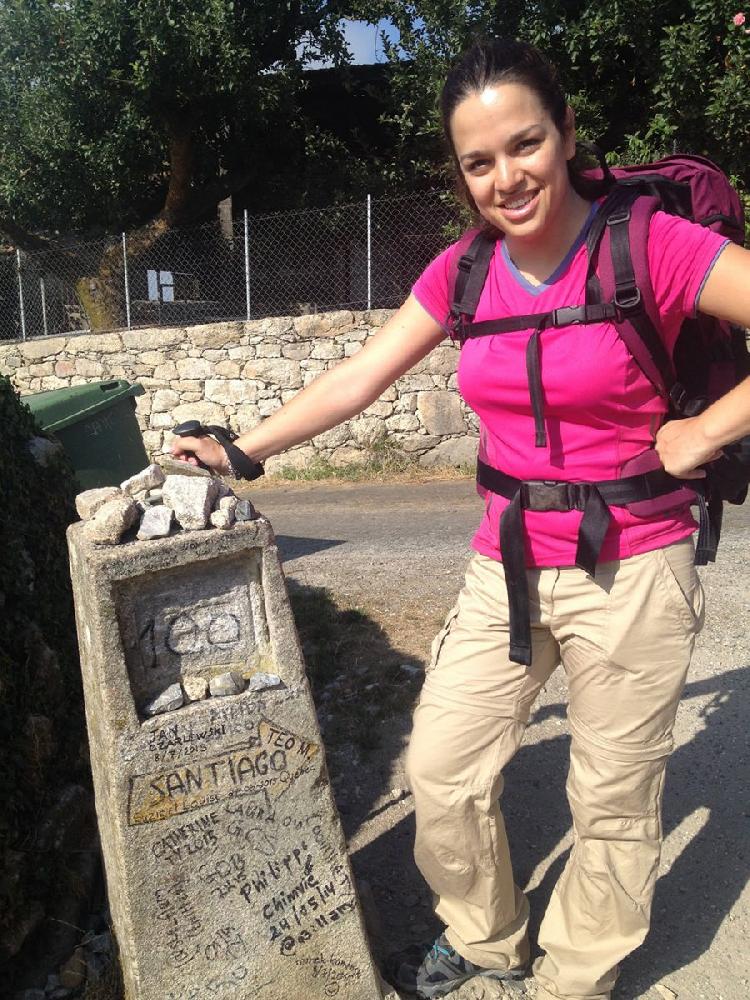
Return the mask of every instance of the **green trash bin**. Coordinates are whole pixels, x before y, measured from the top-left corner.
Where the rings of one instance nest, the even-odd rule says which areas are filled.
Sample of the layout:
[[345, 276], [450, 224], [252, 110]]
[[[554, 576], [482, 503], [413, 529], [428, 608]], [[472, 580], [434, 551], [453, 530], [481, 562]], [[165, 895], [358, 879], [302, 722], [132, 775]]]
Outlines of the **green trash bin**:
[[144, 394], [145, 390], [140, 384], [121, 380], [109, 380], [22, 396], [22, 400], [29, 408], [43, 430], [54, 434], [61, 442], [73, 465], [81, 490], [105, 486], [118, 485], [125, 479], [146, 467], [149, 461], [135, 414], [135, 397]]

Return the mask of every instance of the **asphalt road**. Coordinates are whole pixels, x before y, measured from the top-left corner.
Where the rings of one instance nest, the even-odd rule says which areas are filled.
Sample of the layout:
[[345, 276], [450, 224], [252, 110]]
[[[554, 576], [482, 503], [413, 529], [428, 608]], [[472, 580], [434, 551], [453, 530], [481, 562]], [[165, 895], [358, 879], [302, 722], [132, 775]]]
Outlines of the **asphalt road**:
[[[666, 995], [658, 986], [690, 1000], [745, 1000], [750, 994], [750, 893], [746, 884], [750, 859], [748, 786], [750, 699], [750, 638], [747, 627], [750, 600], [748, 554], [750, 508], [728, 508], [718, 563], [700, 570], [709, 608], [675, 729], [676, 749], [669, 766], [664, 811], [665, 846], [654, 905], [652, 930], [644, 946], [624, 963], [617, 1000], [658, 1000]], [[446, 612], [461, 584], [471, 535], [482, 512], [471, 481], [447, 481], [413, 485], [289, 486], [259, 490], [252, 498], [275, 527], [287, 575], [302, 584], [329, 587], [338, 599], [358, 601], [391, 617], [396, 627], [405, 606], [420, 606], [424, 623], [436, 621]], [[507, 771], [506, 816], [519, 883], [526, 886], [537, 921], [570, 845], [570, 822], [564, 795], [567, 750], [564, 675], [559, 669], [540, 699], [523, 747]], [[347, 831], [356, 871], [373, 881], [377, 905], [399, 897], [376, 883], [385, 851], [402, 850], [401, 864], [408, 867], [409, 811], [405, 802], [386, 824], [348, 823]], [[400, 743], [382, 765], [381, 786], [387, 788], [400, 781]]]

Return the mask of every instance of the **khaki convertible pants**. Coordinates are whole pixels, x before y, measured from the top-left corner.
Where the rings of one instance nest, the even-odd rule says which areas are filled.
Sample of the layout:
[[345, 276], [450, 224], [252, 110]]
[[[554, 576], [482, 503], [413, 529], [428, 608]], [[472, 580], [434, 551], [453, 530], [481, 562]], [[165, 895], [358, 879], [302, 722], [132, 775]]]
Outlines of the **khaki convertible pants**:
[[481, 966], [505, 969], [526, 963], [528, 903], [514, 882], [499, 798], [503, 787], [502, 770], [518, 748], [535, 698], [560, 661], [566, 672], [570, 694], [568, 716], [572, 738], [567, 793], [574, 823], [574, 848], [554, 891], [538, 937], [545, 954], [533, 967], [541, 998], [606, 1000], [615, 982], [618, 962], [641, 943], [647, 933], [662, 836], [660, 816], [665, 764], [672, 747], [672, 728], [696, 636], [703, 621], [703, 593], [693, 565], [692, 539], [661, 549], [599, 566], [594, 580], [577, 567], [528, 569], [531, 605], [533, 664], [528, 668], [508, 660], [508, 607], [502, 564], [477, 554], [469, 565], [464, 588], [433, 645], [432, 657], [415, 719], [407, 764], [417, 819], [415, 859], [435, 895], [437, 915], [447, 924], [448, 939], [460, 954]]

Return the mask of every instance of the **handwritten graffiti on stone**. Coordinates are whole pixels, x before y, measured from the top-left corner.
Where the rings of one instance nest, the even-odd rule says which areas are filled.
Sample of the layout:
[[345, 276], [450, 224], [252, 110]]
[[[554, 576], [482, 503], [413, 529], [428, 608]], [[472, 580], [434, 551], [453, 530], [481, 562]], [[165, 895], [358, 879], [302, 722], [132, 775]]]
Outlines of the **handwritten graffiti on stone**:
[[313, 956], [303, 956], [295, 958], [295, 964], [299, 967], [310, 970], [313, 980], [318, 979], [325, 983], [325, 994], [329, 997], [334, 997], [339, 995], [343, 989], [346, 996], [346, 988], [348, 984], [361, 982], [362, 974], [361, 968], [353, 963], [331, 954], [327, 956], [320, 953]]
[[189, 609], [166, 609], [157, 617], [149, 617], [140, 625], [138, 637], [142, 665], [148, 671], [161, 666], [166, 654], [179, 658], [188, 656], [213, 659], [211, 655], [217, 651], [225, 652], [236, 649], [240, 658], [244, 649], [244, 640], [242, 624], [232, 605], [214, 603]]
[[165, 861], [172, 866], [195, 856], [211, 854], [216, 851], [219, 841], [219, 815], [215, 812], [210, 812], [176, 828], [154, 842], [151, 848], [153, 856], [160, 861]]
[[263, 719], [259, 724], [260, 746], [255, 739], [208, 760], [202, 757], [188, 764], [181, 764], [145, 775], [136, 775], [129, 778], [128, 821], [131, 826], [163, 820], [237, 796], [256, 794], [266, 788], [272, 800], [276, 800], [298, 779], [312, 770], [314, 758], [319, 754], [319, 744], [305, 740]]
[[226, 803], [224, 810], [227, 820], [225, 828], [227, 836], [238, 842], [251, 851], [268, 857], [275, 853], [278, 840], [278, 830], [276, 824], [276, 812], [267, 790], [264, 789], [259, 793]]
[[210, 894], [222, 899], [243, 882], [246, 875], [246, 861], [243, 855], [235, 853], [228, 857], [204, 863], [199, 866], [198, 873], [200, 879], [209, 890]]
[[149, 737], [148, 749], [154, 756], [156, 762], [169, 759], [173, 760], [181, 757], [206, 753], [212, 744], [224, 738], [226, 734], [226, 726], [219, 722], [213, 722], [200, 726], [192, 719], [187, 725], [175, 722], [154, 731]]
[[[273, 980], [265, 978], [261, 981], [252, 978], [252, 974], [245, 965], [241, 964], [216, 977], [210, 977], [200, 985], [189, 986], [184, 990], [178, 992], [168, 991], [163, 1000], [215, 1000], [220, 990], [229, 990], [241, 986], [246, 991], [246, 995], [255, 998], [261, 997], [266, 987], [272, 986]], [[232, 997], [237, 995], [232, 993]]]
[[157, 919], [165, 924], [165, 931], [161, 939], [165, 942], [168, 960], [174, 967], [182, 967], [193, 961], [199, 952], [200, 946], [198, 939], [202, 929], [202, 923], [195, 906], [189, 895], [186, 876], [178, 875], [154, 890]]
[[204, 954], [207, 961], [236, 960], [245, 956], [248, 950], [242, 935], [236, 927], [229, 925], [218, 930], [212, 939], [204, 948]]
[[255, 867], [239, 890], [246, 902], [261, 913], [267, 923], [270, 943], [277, 942], [281, 955], [294, 955], [298, 945], [306, 944], [319, 930], [337, 921], [355, 908], [351, 881], [343, 864], [321, 869], [314, 838], [302, 838], [296, 847], [282, 855], [278, 855], [260, 867]]

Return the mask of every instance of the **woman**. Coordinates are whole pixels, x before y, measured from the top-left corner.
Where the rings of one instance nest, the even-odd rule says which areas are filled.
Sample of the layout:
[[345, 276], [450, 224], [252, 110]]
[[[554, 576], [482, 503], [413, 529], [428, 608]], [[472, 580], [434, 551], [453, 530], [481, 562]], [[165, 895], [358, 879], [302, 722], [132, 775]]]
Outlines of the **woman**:
[[[499, 803], [503, 770], [520, 743], [535, 695], [562, 661], [570, 690], [571, 766], [567, 789], [575, 826], [575, 844], [538, 934], [544, 954], [535, 964], [533, 990], [541, 998], [609, 998], [620, 962], [646, 935], [661, 845], [660, 800], [676, 710], [702, 614], [702, 594], [693, 564], [694, 522], [686, 505], [641, 519], [615, 506], [595, 571], [592, 576], [574, 564], [581, 511], [527, 510], [524, 518], [532, 650], [528, 667], [510, 649], [509, 609], [497, 525], [508, 500], [489, 492], [465, 586], [435, 643], [417, 712], [407, 765], [417, 814], [416, 858], [447, 928], [425, 958], [399, 968], [397, 984], [423, 997], [444, 996], [474, 974], [511, 981], [523, 977], [528, 957], [528, 902], [515, 886]], [[459, 177], [470, 206], [500, 235], [475, 320], [522, 315], [584, 301], [586, 232], [598, 205], [571, 167], [576, 149], [574, 121], [549, 65], [533, 47], [509, 40], [476, 45], [449, 75], [443, 92], [443, 120]], [[620, 477], [627, 461], [654, 447], [654, 433], [666, 411], [609, 322], [544, 331], [541, 361], [545, 438], [536, 437], [525, 358], [530, 330], [471, 340], [462, 348], [458, 385], [483, 424], [483, 461], [521, 480], [562, 480], [583, 483]], [[358, 414], [444, 339], [454, 252], [446, 251], [424, 271], [404, 305], [361, 352], [322, 376], [262, 424], [237, 439], [243, 452], [260, 461]], [[684, 318], [694, 310], [750, 327], [750, 254], [702, 227], [656, 212], [649, 235], [649, 265], [661, 318], [661, 335], [670, 348]], [[655, 446], [666, 471], [685, 479], [703, 476], [700, 466], [750, 430], [750, 379], [695, 418], [667, 423], [655, 435]], [[173, 453], [194, 462], [196, 457], [219, 472], [230, 472], [223, 449], [210, 438], [181, 438]]]

